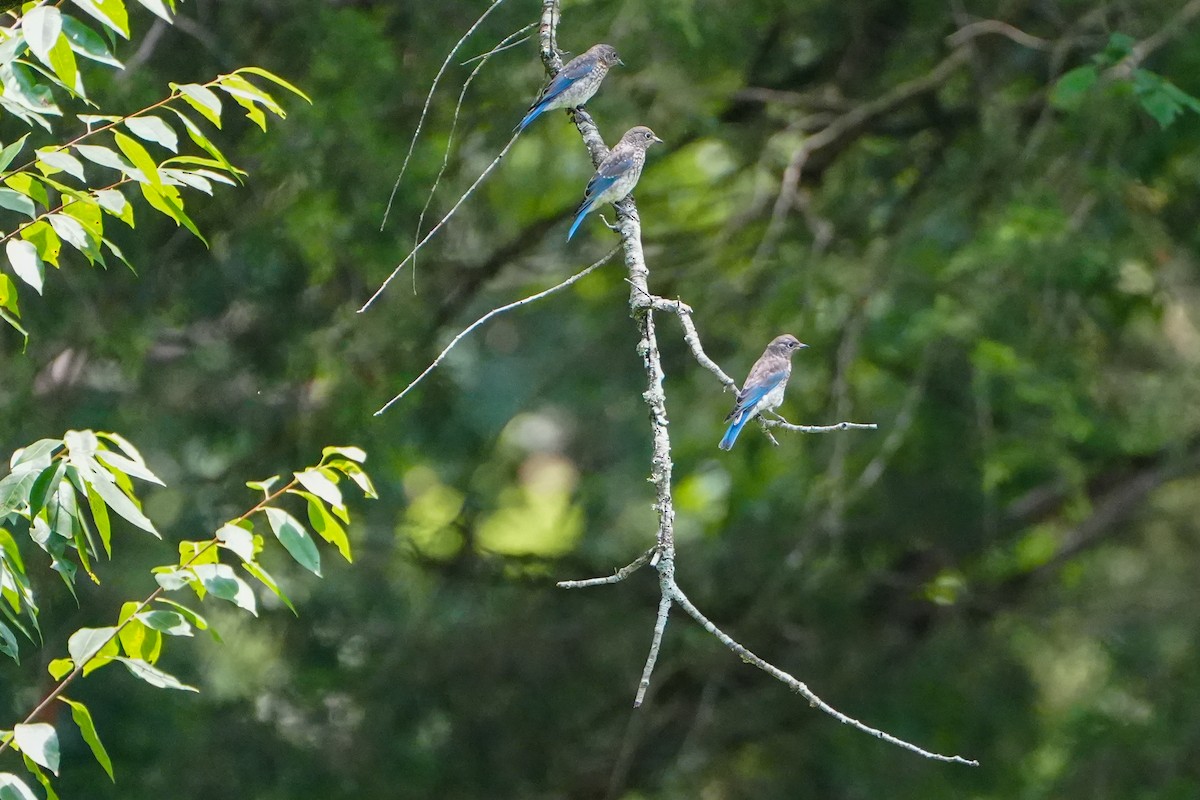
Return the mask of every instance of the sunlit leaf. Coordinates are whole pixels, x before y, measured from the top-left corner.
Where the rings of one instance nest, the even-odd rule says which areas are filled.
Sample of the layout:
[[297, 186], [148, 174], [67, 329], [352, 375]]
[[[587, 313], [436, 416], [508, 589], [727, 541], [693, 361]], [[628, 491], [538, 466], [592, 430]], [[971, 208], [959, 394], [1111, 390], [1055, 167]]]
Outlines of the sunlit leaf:
[[184, 100], [217, 128], [221, 128], [222, 103], [218, 95], [205, 86], [194, 84], [171, 84], [172, 89], [178, 91]]
[[37, 248], [30, 242], [19, 239], [9, 239], [6, 245], [6, 255], [15, 274], [23, 281], [32, 287], [41, 295], [44, 279], [44, 266], [37, 252]]
[[75, 5], [124, 38], [128, 39], [130, 34], [127, 11], [122, 0], [71, 0]]
[[271, 507], [264, 509], [273, 532], [289, 553], [299, 564], [320, 577], [320, 556], [315, 543], [299, 521], [283, 510]]
[[58, 739], [54, 727], [46, 723], [15, 724], [13, 731], [15, 741], [22, 751], [37, 763], [58, 775], [60, 756]]
[[127, 118], [124, 123], [129, 130], [141, 139], [159, 144], [173, 152], [177, 152], [178, 144], [178, 137], [174, 130], [163, 120], [159, 117], [150, 115]]
[[117, 660], [125, 665], [131, 674], [155, 687], [185, 691], [198, 692], [197, 688], [184, 684], [173, 676], [143, 661], [119, 656]]
[[109, 776], [111, 780], [115, 780], [111, 760], [100, 739], [90, 712], [82, 702], [72, 700], [61, 695], [57, 698], [68, 705], [71, 709], [72, 718], [78, 727], [84, 740], [88, 745], [97, 761]]

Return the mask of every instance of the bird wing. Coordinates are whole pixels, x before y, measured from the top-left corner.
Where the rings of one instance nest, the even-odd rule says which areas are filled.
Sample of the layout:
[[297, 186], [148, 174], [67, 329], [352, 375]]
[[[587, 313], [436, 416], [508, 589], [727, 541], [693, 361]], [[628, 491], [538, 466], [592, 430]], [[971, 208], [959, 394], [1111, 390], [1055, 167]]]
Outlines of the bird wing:
[[756, 364], [738, 396], [736, 405], [726, 418], [726, 422], [754, 409], [770, 392], [778, 387], [788, 376], [788, 369], [778, 369], [771, 371], [767, 368], [759, 369], [764, 365]]
[[600, 165], [595, 173], [588, 183], [585, 190], [585, 200], [599, 196], [609, 189], [619, 180], [636, 167], [636, 153], [632, 151], [621, 152], [614, 150]]
[[572, 61], [567, 64], [556, 75], [546, 87], [539, 98], [539, 102], [546, 99], [555, 97], [567, 89], [574, 83], [588, 74], [596, 66], [590, 61], [582, 61], [578, 62]]

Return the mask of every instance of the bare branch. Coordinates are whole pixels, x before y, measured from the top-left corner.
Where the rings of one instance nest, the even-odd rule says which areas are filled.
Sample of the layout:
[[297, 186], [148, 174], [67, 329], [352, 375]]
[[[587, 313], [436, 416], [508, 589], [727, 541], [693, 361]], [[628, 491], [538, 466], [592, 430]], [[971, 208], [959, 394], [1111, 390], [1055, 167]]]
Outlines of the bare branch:
[[671, 301], [658, 297], [652, 297], [650, 301], [653, 309], [675, 314], [679, 319], [684, 331], [684, 338], [697, 362], [703, 367], [712, 373], [727, 388], [737, 392], [736, 382], [723, 371], [705, 352], [701, 343], [699, 335], [692, 318], [693, 310], [690, 306], [678, 300]]
[[946, 37], [946, 42], [952, 47], [958, 47], [977, 37], [988, 34], [997, 34], [1008, 38], [1014, 42], [1030, 49], [1043, 50], [1049, 50], [1053, 46], [1050, 41], [1029, 34], [1008, 23], [999, 20], [987, 19], [973, 22], [963, 26], [952, 34]]
[[397, 191], [415, 148], [416, 143], [429, 110], [433, 96], [440, 80], [455, 55], [465, 42], [485, 20], [504, 0], [494, 0], [491, 4], [451, 49], [437, 73], [427, 95], [419, 120], [387, 204], [381, 223], [380, 231], [384, 228]]
[[610, 576], [571, 581], [560, 581], [555, 585], [559, 588], [567, 589], [588, 588], [596, 586], [613, 584], [623, 581], [648, 563], [658, 550], [653, 547], [628, 565], [617, 570]]
[[601, 259], [567, 279], [543, 291], [506, 305], [492, 309], [454, 337], [446, 347], [428, 367], [421, 373], [403, 390], [373, 414], [379, 416], [401, 399], [435, 369], [439, 366], [450, 351], [464, 338], [478, 327], [497, 315], [534, 302], [567, 287], [580, 280], [607, 262], [618, 251], [615, 247]]
[[818, 132], [806, 138], [793, 155], [783, 174], [780, 187], [767, 229], [753, 259], [754, 264], [760, 262], [772, 249], [781, 233], [784, 219], [795, 203], [804, 167], [812, 154], [861, 128], [869, 121], [915, 98], [935, 90], [967, 62], [969, 53], [965, 47], [960, 47], [950, 54], [925, 75], [897, 85], [879, 97], [857, 106], [842, 114]]
[[830, 425], [808, 425], [792, 424], [780, 416], [778, 419], [760, 420], [765, 428], [772, 428], [776, 427], [790, 431], [804, 433], [823, 433], [850, 430], [876, 430], [879, 426], [875, 423], [858, 423], [845, 421]]
[[678, 605], [706, 630], [744, 661], [760, 669], [786, 685], [791, 691], [804, 697], [811, 705], [841, 722], [884, 741], [903, 748], [929, 759], [978, 767], [979, 762], [956, 755], [950, 756], [935, 753], [867, 725], [837, 710], [821, 699], [804, 683], [758, 656], [732, 638], [704, 616], [680, 589], [673, 578], [664, 578], [671, 600]]
[[[672, 601], [669, 593], [663, 591], [661, 595], [650, 647], [633, 705], [636, 709], [642, 705], [650, 685], [650, 679], [656, 664]], [[660, 575], [667, 573], [663, 570]]]

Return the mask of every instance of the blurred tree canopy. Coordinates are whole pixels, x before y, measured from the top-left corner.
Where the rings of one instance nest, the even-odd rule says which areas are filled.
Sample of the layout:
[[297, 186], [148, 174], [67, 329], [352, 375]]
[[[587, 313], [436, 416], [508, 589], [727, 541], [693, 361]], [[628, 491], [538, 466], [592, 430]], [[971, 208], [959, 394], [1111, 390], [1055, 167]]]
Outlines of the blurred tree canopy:
[[[1191, 798], [1200, 795], [1200, 606], [1195, 603], [1200, 501], [1200, 278], [1197, 267], [1200, 161], [1200, 4], [919, 0], [566, 2], [559, 44], [577, 53], [602, 40], [625, 59], [588, 106], [610, 143], [627, 127], [646, 123], [668, 143], [651, 154], [637, 193], [653, 290], [692, 305], [708, 353], [739, 379], [772, 336], [788, 330], [805, 340], [782, 412], [794, 422], [877, 421], [880, 431], [781, 437], [778, 449], [752, 428], [728, 455], [715, 449], [731, 399], [691, 358], [672, 320], [660, 321], [678, 500], [679, 582], [716, 623], [849, 714], [927, 747], [980, 759], [977, 770], [928, 762], [835, 724], [680, 618], [671, 626], [647, 706], [630, 709], [658, 594], [647, 574], [618, 587], [561, 593], [554, 580], [602, 574], [640, 554], [654, 539], [642, 376], [619, 266], [606, 267], [565, 293], [498, 319], [463, 343], [418, 391], [380, 418], [370, 416], [480, 313], [566, 278], [614, 244], [598, 221], [566, 246], [566, 223], [593, 168], [561, 111], [538, 119], [458, 216], [365, 314], [354, 313], [409, 250], [427, 191], [439, 169], [467, 59], [537, 18], [541, 4], [506, 0], [448, 68], [384, 230], [379, 221], [435, 72], [484, 4], [193, 0], [175, 27], [133, 14], [134, 40], [115, 49], [128, 68], [88, 86], [105, 108], [126, 112], [155, 101], [163, 88], [254, 63], [290, 80], [314, 98], [264, 135], [231, 119], [221, 140], [248, 183], [194, 209], [210, 248], [166, 219], [147, 218], [118, 241], [138, 273], [68, 264], [21, 306], [30, 343], [0, 332], [0, 453], [73, 426], [122, 431], [168, 485], [145, 493], [146, 511], [168, 538], [185, 539], [242, 510], [241, 480], [290, 468], [331, 440], [367, 448], [381, 499], [363, 513], [353, 565], [330, 563], [322, 582], [278, 561], [301, 616], [271, 606], [250, 626], [234, 610], [211, 617], [226, 645], [203, 645], [204, 670], [175, 672], [202, 694], [165, 698], [102, 672], [81, 686], [115, 764], [116, 786], [83, 757], [70, 762], [58, 785], [62, 797], [987, 798]], [[493, 57], [468, 90], [434, 212], [443, 212], [502, 148], [544, 79], [534, 40]], [[75, 600], [48, 580], [41, 586], [48, 644], [120, 606], [119, 584], [157, 561], [147, 544], [143, 560], [113, 566]], [[0, 662], [3, 719], [18, 719], [46, 688]]]

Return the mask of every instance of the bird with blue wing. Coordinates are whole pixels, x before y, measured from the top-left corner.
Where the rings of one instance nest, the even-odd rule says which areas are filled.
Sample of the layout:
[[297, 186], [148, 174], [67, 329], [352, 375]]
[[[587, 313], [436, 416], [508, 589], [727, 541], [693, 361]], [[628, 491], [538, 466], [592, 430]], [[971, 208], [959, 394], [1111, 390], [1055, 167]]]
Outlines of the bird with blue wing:
[[663, 141], [646, 126], [637, 126], [627, 131], [600, 164], [586, 186], [584, 199], [576, 213], [567, 238], [571, 239], [586, 216], [598, 207], [606, 203], [618, 203], [633, 191], [640, 177], [645, 161], [647, 148], [654, 143]]
[[781, 405], [791, 371], [791, 358], [794, 351], [808, 347], [791, 334], [783, 334], [773, 339], [751, 369], [742, 389], [737, 395], [735, 407], [725, 419], [730, 425], [718, 446], [721, 450], [731, 450], [745, 424], [755, 417], [765, 412], [773, 411]]
[[547, 111], [558, 109], [570, 109], [582, 107], [595, 95], [608, 72], [613, 66], [624, 65], [614, 48], [606, 44], [597, 44], [565, 65], [548, 84], [518, 126], [518, 132], [522, 131], [535, 119]]

